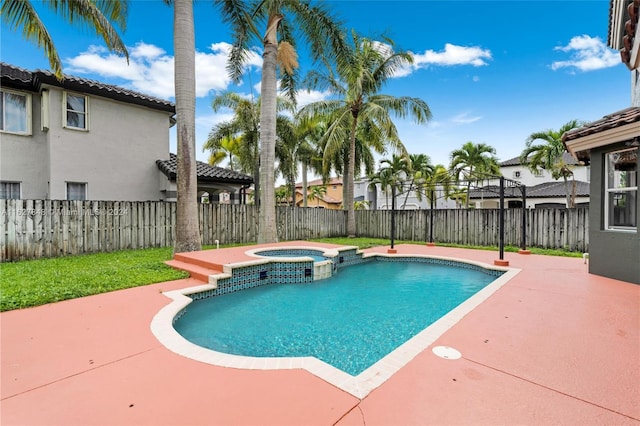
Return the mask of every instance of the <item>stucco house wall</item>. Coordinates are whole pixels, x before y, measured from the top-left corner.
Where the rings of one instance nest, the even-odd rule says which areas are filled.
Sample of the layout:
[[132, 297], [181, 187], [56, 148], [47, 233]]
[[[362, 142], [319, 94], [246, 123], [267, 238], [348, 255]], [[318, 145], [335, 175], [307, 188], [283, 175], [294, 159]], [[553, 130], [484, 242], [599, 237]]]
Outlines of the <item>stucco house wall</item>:
[[[371, 184], [369, 179], [364, 178], [354, 181], [354, 198], [367, 201], [371, 204], [367, 207], [371, 210], [383, 209], [391, 210], [391, 190], [387, 192], [383, 191], [380, 184]], [[430, 201], [423, 195], [419, 198], [415, 192], [410, 192], [408, 198], [406, 194], [397, 195], [396, 200], [396, 209], [401, 210], [430, 209]], [[446, 199], [443, 190], [440, 188], [436, 190], [436, 199], [434, 203], [434, 209], [455, 209], [457, 206], [455, 201], [450, 199]]]
[[[599, 170], [592, 177], [589, 232], [590, 248], [589, 272], [600, 275], [640, 284], [640, 238], [637, 229], [629, 232], [605, 229], [604, 206], [605, 167], [604, 162], [606, 153], [626, 148], [624, 142], [607, 146], [591, 150], [591, 160], [592, 170]], [[640, 197], [636, 197], [636, 212], [640, 212]]]
[[31, 135], [25, 135], [0, 132], [0, 180], [20, 183], [21, 199], [47, 199], [49, 176], [50, 172], [49, 153], [50, 148], [47, 142], [47, 135], [41, 128], [40, 112], [41, 108], [40, 94], [32, 92], [19, 90], [11, 90], [14, 92], [31, 94], [32, 117], [31, 124]]
[[87, 182], [87, 199], [133, 201], [158, 200], [162, 198], [157, 179], [158, 171], [155, 160], [168, 158], [170, 117], [168, 113], [95, 96], [89, 96], [89, 131], [71, 129], [62, 127], [63, 120], [62, 103], [63, 90], [50, 86], [50, 120], [51, 126], [47, 135], [50, 151], [50, 199], [66, 199], [66, 182]]
[[[30, 107], [26, 107], [30, 131], [18, 134], [0, 129], [0, 182], [20, 183], [20, 199], [67, 199], [67, 182], [85, 184], [87, 200], [143, 201], [165, 199], [167, 182], [163, 182], [156, 161], [169, 159], [169, 132], [175, 111], [172, 103], [117, 87], [70, 76], [59, 82], [47, 71], [28, 71], [2, 62], [2, 90], [7, 93], [30, 94]], [[66, 128], [66, 112], [64, 93], [87, 97], [86, 113], [88, 126], [84, 129]]]

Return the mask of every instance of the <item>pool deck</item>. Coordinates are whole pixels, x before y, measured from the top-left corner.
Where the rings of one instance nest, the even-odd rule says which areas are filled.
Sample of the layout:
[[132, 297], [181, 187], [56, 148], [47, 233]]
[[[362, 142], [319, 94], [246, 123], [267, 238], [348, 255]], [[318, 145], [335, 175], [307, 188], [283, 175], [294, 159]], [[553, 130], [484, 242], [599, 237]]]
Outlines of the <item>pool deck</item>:
[[[0, 314], [1, 389], [0, 425], [348, 425], [503, 424], [640, 425], [640, 286], [589, 274], [583, 259], [505, 253], [505, 260], [522, 271], [434, 342], [433, 346], [451, 346], [463, 354], [457, 361], [438, 358], [428, 348], [361, 400], [303, 370], [247, 370], [215, 366], [185, 358], [166, 349], [151, 333], [150, 320], [171, 300], [161, 293], [202, 284], [193, 278], [145, 286]], [[399, 244], [398, 254], [424, 254], [493, 263], [498, 252]], [[193, 256], [215, 256], [219, 265], [244, 259], [244, 252], [255, 246], [201, 252]], [[330, 246], [315, 243], [289, 242], [283, 245]], [[386, 253], [388, 246], [366, 250]]]

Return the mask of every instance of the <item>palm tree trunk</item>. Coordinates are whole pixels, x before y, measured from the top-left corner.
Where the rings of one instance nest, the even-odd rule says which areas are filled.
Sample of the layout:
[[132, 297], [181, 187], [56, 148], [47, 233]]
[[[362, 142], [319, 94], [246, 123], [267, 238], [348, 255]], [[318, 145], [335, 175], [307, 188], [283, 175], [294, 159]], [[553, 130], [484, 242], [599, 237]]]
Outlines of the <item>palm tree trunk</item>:
[[566, 198], [567, 208], [572, 208], [571, 191], [568, 180], [566, 176], [563, 176], [564, 184], [565, 188]]
[[346, 196], [344, 202], [347, 212], [347, 233], [349, 238], [354, 238], [356, 235], [355, 212], [354, 207], [354, 185], [355, 163], [355, 145], [357, 122], [357, 114], [353, 121], [350, 138], [348, 163], [346, 169], [348, 173], [345, 173], [347, 181], [342, 183], [346, 185]]
[[[276, 113], [277, 85], [276, 74], [277, 44], [265, 41], [263, 57], [262, 80], [262, 93], [260, 117], [260, 199], [259, 211], [258, 243], [271, 243], [278, 242], [275, 213], [275, 177], [274, 173], [276, 128]], [[265, 40], [272, 38], [268, 34]]]
[[308, 204], [307, 197], [308, 197], [307, 188], [307, 164], [304, 162], [302, 162], [302, 187], [303, 203], [303, 207], [307, 208]]
[[291, 206], [296, 206], [295, 193], [296, 195], [295, 188], [296, 190], [295, 178], [293, 174], [289, 174], [289, 183], [291, 195]]
[[177, 135], [177, 172], [176, 237], [174, 248], [175, 253], [201, 250], [201, 244], [198, 216], [196, 160], [195, 153], [195, 44], [193, 10], [192, 0], [174, 0], [174, 43], [175, 65], [175, 88]]
[[406, 194], [404, 203], [402, 209], [405, 210], [410, 192], [413, 187], [415, 180], [416, 179], [412, 178], [411, 182]]
[[346, 202], [348, 194], [347, 191], [347, 183], [349, 179], [348, 169], [349, 157], [349, 150], [344, 151], [343, 164], [343, 171], [342, 180], [343, 184], [342, 189], [342, 206], [343, 210], [346, 210]]

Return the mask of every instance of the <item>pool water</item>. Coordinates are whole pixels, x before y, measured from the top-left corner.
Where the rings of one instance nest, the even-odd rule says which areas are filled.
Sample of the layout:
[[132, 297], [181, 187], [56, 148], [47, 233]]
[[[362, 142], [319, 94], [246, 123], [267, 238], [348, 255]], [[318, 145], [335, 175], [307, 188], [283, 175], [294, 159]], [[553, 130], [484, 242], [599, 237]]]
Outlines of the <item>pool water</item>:
[[294, 257], [308, 257], [313, 258], [314, 262], [323, 261], [328, 259], [328, 257], [324, 256], [322, 251], [318, 250], [309, 249], [289, 248], [282, 248], [280, 249], [268, 249], [264, 250], [254, 251], [254, 254], [261, 257], [293, 258]]
[[192, 343], [224, 353], [257, 357], [296, 357], [313, 356], [354, 376], [360, 373], [496, 279], [498, 277], [477, 270], [426, 263], [375, 261], [346, 267], [331, 278], [306, 284], [294, 284], [268, 285], [192, 302], [185, 313], [174, 324], [175, 330]]

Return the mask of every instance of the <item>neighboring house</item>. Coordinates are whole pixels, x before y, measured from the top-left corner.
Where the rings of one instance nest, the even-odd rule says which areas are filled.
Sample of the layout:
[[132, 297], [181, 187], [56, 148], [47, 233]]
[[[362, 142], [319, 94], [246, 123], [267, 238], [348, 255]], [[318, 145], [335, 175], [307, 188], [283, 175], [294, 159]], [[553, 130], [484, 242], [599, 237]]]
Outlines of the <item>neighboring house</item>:
[[[127, 201], [175, 200], [175, 178], [168, 175], [170, 167], [160, 168], [163, 163], [172, 161], [169, 151], [169, 130], [174, 123], [175, 107], [173, 103], [112, 85], [67, 75], [60, 81], [49, 71], [30, 71], [0, 62], [0, 198], [29, 199], [107, 200]], [[217, 188], [213, 183], [217, 181], [225, 188], [232, 190], [247, 185], [247, 176], [241, 175], [234, 187], [226, 175], [209, 172], [199, 175], [199, 185], [207, 190]]]
[[[252, 185], [253, 180], [250, 176], [231, 170], [210, 165], [201, 161], [197, 161], [196, 170], [198, 183], [197, 188], [199, 198], [207, 197], [209, 202], [227, 204], [246, 204], [247, 189]], [[165, 199], [172, 201], [176, 199], [176, 187], [177, 156], [171, 152], [169, 160], [157, 160], [156, 163], [159, 169], [168, 180], [163, 180], [164, 188], [162, 191]]]
[[[391, 190], [384, 191], [381, 184], [372, 184], [368, 178], [359, 178], [354, 183], [354, 197], [355, 201], [364, 201], [368, 202], [368, 210], [390, 210], [392, 205], [391, 194]], [[396, 196], [396, 210], [404, 210], [430, 209], [430, 202], [424, 194], [418, 196], [414, 191], [410, 191], [408, 198], [406, 193], [400, 194]], [[435, 191], [434, 209], [451, 209], [456, 208], [456, 202], [446, 197], [443, 188], [437, 188]]]
[[589, 272], [612, 278], [640, 284], [640, 236], [638, 225], [640, 202], [638, 191], [638, 178], [640, 142], [640, 28], [638, 2], [623, 0], [611, 0], [610, 6], [608, 46], [620, 50], [622, 60], [631, 71], [631, 89], [632, 107], [612, 113], [592, 123], [565, 133], [562, 140], [567, 148], [578, 160], [590, 163], [592, 172], [590, 199], [589, 248], [590, 253]]
[[[307, 193], [308, 197], [307, 202], [307, 207], [317, 207], [329, 209], [342, 209], [343, 189], [342, 178], [332, 177], [325, 183], [320, 179], [307, 182]], [[303, 183], [296, 183], [295, 206], [302, 207], [304, 203], [303, 196]], [[319, 199], [313, 196], [312, 196], [311, 188], [315, 186], [326, 187], [326, 193]]]
[[159, 173], [154, 160], [169, 158], [169, 132], [175, 111], [174, 105], [170, 102], [94, 81], [67, 76], [60, 82], [48, 71], [28, 71], [1, 62], [0, 77], [1, 88], [0, 147], [0, 198], [117, 200], [128, 201], [162, 199], [159, 187]]
[[[548, 208], [552, 207], [567, 208], [565, 183], [562, 178], [557, 180], [553, 179], [550, 171], [542, 170], [538, 173], [532, 172], [527, 166], [522, 164], [518, 156], [500, 163], [500, 173], [506, 178], [521, 185], [526, 186], [527, 208]], [[575, 201], [576, 207], [587, 207], [589, 202], [590, 172], [589, 167], [578, 161], [570, 153], [564, 153], [562, 161], [571, 166], [576, 184], [576, 196]], [[496, 180], [492, 180], [482, 188], [472, 189], [470, 196], [470, 204], [476, 208], [499, 208], [499, 184]], [[505, 189], [505, 207], [512, 208], [522, 208], [522, 203], [521, 189], [515, 189], [508, 183]], [[571, 178], [568, 185], [572, 185]]]

